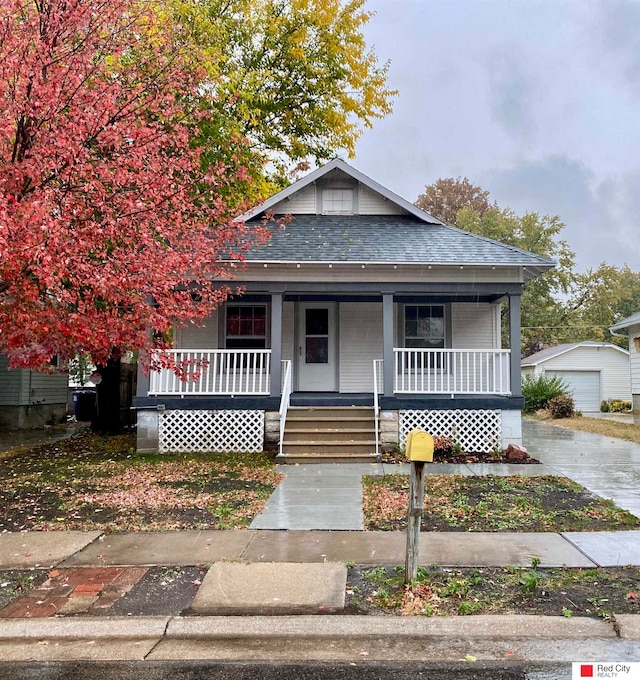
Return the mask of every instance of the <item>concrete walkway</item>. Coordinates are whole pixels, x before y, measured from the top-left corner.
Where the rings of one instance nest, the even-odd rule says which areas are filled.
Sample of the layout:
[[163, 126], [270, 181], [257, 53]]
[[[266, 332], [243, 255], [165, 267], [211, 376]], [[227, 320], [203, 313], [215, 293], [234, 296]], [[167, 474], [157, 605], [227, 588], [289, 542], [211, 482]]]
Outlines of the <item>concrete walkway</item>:
[[[277, 469], [285, 478], [271, 496], [263, 512], [256, 516], [250, 525], [250, 529], [297, 530], [364, 530], [362, 503], [362, 477], [366, 475], [409, 474], [410, 465], [364, 464], [332, 464], [280, 465]], [[426, 466], [427, 474], [485, 475], [490, 474], [504, 476], [519, 474], [533, 476], [562, 474], [544, 465], [455, 464], [436, 464]]]
[[[531, 455], [541, 461], [542, 465], [456, 464], [431, 464], [426, 466], [427, 474], [500, 475], [561, 475], [570, 478], [601, 497], [611, 499], [620, 507], [640, 517], [640, 446], [627, 441], [574, 431], [541, 422], [526, 420], [522, 422], [524, 443]], [[409, 465], [367, 464], [311, 464], [307, 465], [280, 465], [277, 470], [286, 477], [269, 499], [265, 510], [256, 517], [250, 525], [251, 529], [274, 530], [363, 530], [362, 493], [362, 476], [367, 475], [378, 475], [409, 472]]]
[[369, 474], [382, 474], [382, 464], [340, 464], [284, 465], [278, 466], [278, 472], [284, 474], [285, 478], [268, 500], [265, 510], [256, 517], [250, 525], [250, 529], [329, 530], [363, 530], [362, 491], [362, 476]]
[[27, 430], [0, 430], [0, 453], [15, 450], [24, 447], [29, 447], [54, 443], [71, 437], [84, 430], [88, 430], [89, 423], [68, 422], [70, 423], [53, 426], [44, 426], [41, 428], [35, 428]]

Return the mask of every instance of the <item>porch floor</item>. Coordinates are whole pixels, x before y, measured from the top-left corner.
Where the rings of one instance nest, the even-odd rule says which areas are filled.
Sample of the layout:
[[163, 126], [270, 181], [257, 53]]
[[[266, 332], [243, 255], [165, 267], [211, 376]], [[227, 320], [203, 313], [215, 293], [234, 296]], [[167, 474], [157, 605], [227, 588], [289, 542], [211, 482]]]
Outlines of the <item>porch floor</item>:
[[292, 392], [290, 400], [290, 405], [294, 407], [301, 406], [305, 407], [322, 406], [332, 407], [363, 406], [373, 407], [373, 393], [348, 393], [326, 392]]

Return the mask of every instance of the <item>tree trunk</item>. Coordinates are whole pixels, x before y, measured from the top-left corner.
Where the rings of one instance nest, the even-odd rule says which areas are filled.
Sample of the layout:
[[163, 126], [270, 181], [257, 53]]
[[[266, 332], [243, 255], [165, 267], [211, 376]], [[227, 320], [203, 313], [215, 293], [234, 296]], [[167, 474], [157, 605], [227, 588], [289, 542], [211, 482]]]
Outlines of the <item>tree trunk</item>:
[[120, 416], [120, 359], [110, 359], [107, 364], [97, 365], [97, 371], [102, 379], [96, 389], [96, 416], [92, 424], [92, 430], [98, 433], [115, 434], [121, 431]]

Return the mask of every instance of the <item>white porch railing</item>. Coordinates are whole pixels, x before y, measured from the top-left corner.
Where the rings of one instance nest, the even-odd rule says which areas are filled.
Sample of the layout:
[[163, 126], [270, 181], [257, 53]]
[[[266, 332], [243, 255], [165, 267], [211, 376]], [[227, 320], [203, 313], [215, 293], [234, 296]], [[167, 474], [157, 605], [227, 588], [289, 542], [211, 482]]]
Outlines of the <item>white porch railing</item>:
[[171, 361], [186, 373], [186, 381], [171, 368], [150, 371], [150, 380], [149, 395], [174, 395], [183, 397], [190, 395], [270, 395], [270, 350], [182, 350], [169, 350]]
[[292, 391], [292, 361], [283, 359], [282, 364], [283, 371], [282, 390], [281, 400], [279, 409], [280, 425], [279, 454], [282, 455], [283, 443], [286, 421], [287, 414], [290, 404], [290, 398]]
[[451, 394], [496, 394], [505, 395], [511, 393], [510, 378], [510, 350], [474, 350], [440, 349], [429, 350], [402, 348], [394, 348], [395, 360], [395, 393], [423, 394], [428, 393]]

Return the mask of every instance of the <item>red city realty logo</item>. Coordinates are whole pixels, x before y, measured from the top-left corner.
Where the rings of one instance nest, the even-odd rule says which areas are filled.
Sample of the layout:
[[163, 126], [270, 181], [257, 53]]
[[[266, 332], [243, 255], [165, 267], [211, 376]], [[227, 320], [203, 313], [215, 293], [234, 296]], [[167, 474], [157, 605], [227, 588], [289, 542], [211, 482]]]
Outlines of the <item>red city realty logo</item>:
[[583, 678], [589, 677], [589, 678], [593, 677], [593, 665], [581, 665], [580, 670], [580, 677], [585, 677]]

